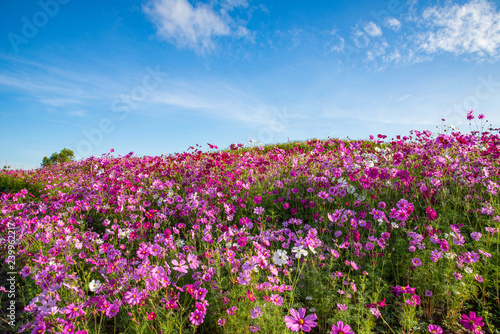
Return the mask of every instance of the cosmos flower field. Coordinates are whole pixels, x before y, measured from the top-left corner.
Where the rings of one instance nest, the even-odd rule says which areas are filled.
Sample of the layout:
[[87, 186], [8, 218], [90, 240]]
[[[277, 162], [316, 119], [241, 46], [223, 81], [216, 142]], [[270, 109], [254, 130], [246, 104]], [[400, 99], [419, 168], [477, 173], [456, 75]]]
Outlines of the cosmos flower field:
[[1, 317], [8, 322], [9, 284], [6, 280], [9, 265], [15, 265], [15, 323], [1, 325], [2, 332], [45, 333], [288, 333], [299, 332], [322, 333], [500, 333], [499, 238], [500, 139], [497, 128], [464, 134], [451, 129], [442, 133], [413, 131], [406, 136], [390, 140], [381, 136], [362, 141], [334, 139], [287, 143], [273, 146], [235, 145], [224, 151], [212, 145], [207, 153], [193, 147], [185, 153], [154, 157], [118, 156], [113, 154], [27, 171], [2, 171], [0, 177], [21, 180], [26, 188], [0, 194], [0, 255], [3, 263]]

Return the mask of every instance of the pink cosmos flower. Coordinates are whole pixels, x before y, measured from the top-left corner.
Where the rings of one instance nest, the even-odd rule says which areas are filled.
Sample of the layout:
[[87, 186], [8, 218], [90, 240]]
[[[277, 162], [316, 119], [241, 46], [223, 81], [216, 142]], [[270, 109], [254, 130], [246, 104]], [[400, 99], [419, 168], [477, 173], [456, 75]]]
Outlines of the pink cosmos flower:
[[200, 311], [199, 310], [195, 310], [195, 311], [191, 313], [189, 319], [193, 325], [198, 326], [202, 323], [203, 323], [204, 318], [204, 314]]
[[191, 253], [189, 253], [187, 257], [187, 260], [189, 264], [189, 267], [193, 270], [197, 269], [201, 262], [198, 260], [197, 256]]
[[71, 319], [84, 315], [85, 313], [83, 310], [81, 305], [79, 306], [77, 306], [73, 303], [72, 303], [66, 307], [66, 308], [62, 310], [62, 313], [66, 314], [69, 319]]
[[436, 334], [442, 334], [443, 332], [442, 328], [439, 326], [432, 324], [431, 323], [428, 327], [428, 331], [431, 333]]
[[256, 297], [254, 296], [252, 291], [251, 290], [247, 290], [247, 294], [246, 292], [247, 297], [250, 301], [254, 302], [256, 301]]
[[140, 303], [140, 299], [142, 298], [142, 295], [137, 288], [134, 288], [129, 291], [127, 291], [124, 297], [125, 302], [132, 305], [136, 305]]
[[336, 322], [338, 323], [332, 325], [332, 332], [331, 330], [330, 334], [354, 334], [351, 327], [347, 324], [345, 324], [341, 321]]
[[437, 213], [434, 209], [429, 206], [426, 209], [426, 215], [429, 220], [433, 221], [437, 219]]
[[341, 304], [337, 303], [337, 306], [338, 310], [343, 311], [348, 309], [348, 306], [344, 304]]
[[172, 269], [182, 273], [187, 273], [188, 266], [184, 264], [187, 262], [181, 259], [179, 263], [178, 261], [174, 259], [172, 262], [173, 266]]
[[381, 316], [381, 313], [379, 309], [377, 308], [371, 308], [370, 311], [372, 314], [378, 318]]
[[283, 298], [280, 296], [276, 294], [274, 294], [270, 296], [271, 302], [276, 305], [279, 306], [281, 306], [283, 302]]
[[292, 331], [297, 332], [300, 330], [307, 332], [311, 331], [313, 327], [317, 327], [317, 322], [314, 322], [317, 318], [316, 314], [311, 314], [305, 317], [306, 309], [301, 307], [297, 312], [295, 309], [290, 309], [291, 316], [285, 316], [284, 319], [287, 328], [288, 328]]
[[467, 117], [468, 120], [470, 120], [474, 119], [474, 116], [472, 114], [474, 109], [472, 109], [472, 110], [468, 112]]

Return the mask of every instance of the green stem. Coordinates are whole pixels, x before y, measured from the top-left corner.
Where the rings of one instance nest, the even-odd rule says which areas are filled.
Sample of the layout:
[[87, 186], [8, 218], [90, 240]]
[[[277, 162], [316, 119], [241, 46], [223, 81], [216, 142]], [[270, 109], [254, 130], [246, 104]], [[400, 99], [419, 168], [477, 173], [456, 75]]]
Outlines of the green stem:
[[387, 325], [393, 334], [395, 334], [395, 333], [390, 326], [383, 317], [381, 313], [380, 316], [385, 324]]

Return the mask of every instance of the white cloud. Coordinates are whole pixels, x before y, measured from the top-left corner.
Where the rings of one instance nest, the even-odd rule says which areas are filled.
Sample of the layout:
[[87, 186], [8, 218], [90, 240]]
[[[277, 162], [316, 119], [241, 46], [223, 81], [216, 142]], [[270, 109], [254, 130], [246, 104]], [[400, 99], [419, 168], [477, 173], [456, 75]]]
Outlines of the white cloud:
[[473, 54], [480, 57], [491, 57], [498, 58], [498, 53], [500, 50], [500, 12], [494, 8], [493, 4], [485, 0], [473, 0], [463, 5], [451, 4], [444, 7], [435, 7], [427, 8], [423, 13], [422, 18], [422, 22], [431, 27], [430, 31], [425, 32], [418, 35], [418, 45], [421, 50], [429, 54], [437, 53], [442, 51], [453, 53], [458, 55], [465, 54]]
[[231, 27], [233, 24], [231, 17], [226, 13], [237, 7], [247, 7], [248, 3], [244, 0], [226, 0], [221, 3], [222, 12], [216, 11], [213, 6], [206, 3], [197, 2], [194, 6], [187, 0], [153, 0], [143, 7], [145, 13], [150, 17], [155, 24], [159, 35], [179, 47], [183, 47], [192, 49], [201, 54], [209, 53], [215, 50], [216, 46], [214, 39], [217, 37], [233, 35], [239, 37], [247, 36], [250, 32], [243, 26]]
[[370, 21], [369, 23], [365, 25], [364, 30], [371, 36], [380, 36], [382, 35], [382, 31], [380, 27], [376, 24], [374, 22]]
[[230, 11], [235, 8], [241, 7], [245, 8], [248, 7], [248, 1], [246, 0], [223, 0], [220, 6], [226, 10]]
[[412, 96], [410, 95], [404, 95], [397, 99], [397, 102], [400, 102]]
[[[479, 61], [485, 60], [494, 61], [500, 60], [500, 11], [492, 0], [469, 0], [465, 3], [459, 4], [448, 2], [444, 5], [431, 6], [418, 9], [413, 8], [418, 1], [409, 1], [410, 9], [398, 19], [391, 17], [385, 19], [384, 26], [397, 32], [399, 36], [389, 39], [390, 46], [382, 37], [382, 31], [378, 25], [373, 22], [364, 23], [363, 30], [359, 28], [360, 22], [355, 26], [350, 37], [344, 39], [336, 34], [334, 35], [337, 41], [336, 46], [332, 47], [330, 41], [327, 45], [331, 51], [343, 52], [351, 46], [350, 58], [366, 54], [365, 60], [370, 66], [384, 64], [377, 69], [384, 69], [390, 64], [413, 64], [431, 61], [437, 54], [448, 53], [469, 60], [473, 59]], [[405, 22], [404, 31], [402, 22]]]
[[393, 17], [386, 19], [385, 22], [388, 27], [396, 31], [398, 31], [401, 27], [401, 22], [397, 19]]
[[[151, 92], [151, 98], [147, 101], [152, 104], [148, 106], [148, 110], [160, 110], [163, 112], [180, 111], [192, 113], [196, 112], [217, 117], [221, 119], [234, 121], [255, 126], [263, 126], [269, 123], [269, 121], [276, 112], [277, 107], [262, 102], [258, 97], [248, 92], [246, 88], [241, 88], [225, 82], [207, 78], [203, 80], [170, 80], [163, 85], [162, 88]], [[144, 110], [137, 110], [137, 112], [143, 114]]]
[[338, 51], [339, 52], [343, 50], [345, 45], [345, 39], [339, 36], [338, 38], [338, 42], [332, 45], [331, 45], [330, 49], [334, 51]]
[[68, 115], [76, 117], [86, 117], [88, 114], [89, 113], [85, 110], [78, 109], [74, 110], [67, 111]]

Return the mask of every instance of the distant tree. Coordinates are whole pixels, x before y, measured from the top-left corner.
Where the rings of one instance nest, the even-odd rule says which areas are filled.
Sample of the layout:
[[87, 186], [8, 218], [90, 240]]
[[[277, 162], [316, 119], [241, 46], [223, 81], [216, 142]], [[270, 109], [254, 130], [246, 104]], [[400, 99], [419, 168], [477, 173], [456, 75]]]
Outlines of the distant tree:
[[56, 152], [51, 155], [50, 158], [44, 157], [42, 161], [41, 166], [44, 167], [49, 166], [54, 164], [68, 162], [74, 160], [75, 156], [74, 152], [70, 149], [64, 148], [58, 153]]

